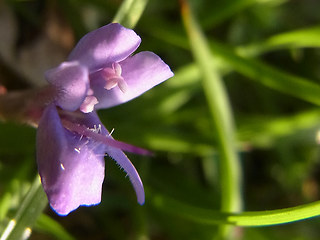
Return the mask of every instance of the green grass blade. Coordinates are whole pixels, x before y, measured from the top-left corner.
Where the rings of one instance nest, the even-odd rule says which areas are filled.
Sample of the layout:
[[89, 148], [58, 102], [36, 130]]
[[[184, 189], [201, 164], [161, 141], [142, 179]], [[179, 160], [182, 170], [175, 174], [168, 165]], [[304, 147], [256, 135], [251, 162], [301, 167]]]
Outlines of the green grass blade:
[[212, 49], [215, 54], [220, 57], [235, 70], [250, 78], [270, 88], [275, 89], [286, 94], [291, 95], [314, 104], [320, 105], [320, 86], [316, 84], [305, 78], [290, 74], [284, 71], [280, 70], [275, 67], [268, 65], [257, 59], [253, 59], [242, 57], [222, 44], [212, 41]]
[[277, 139], [284, 137], [292, 136], [307, 130], [312, 129], [314, 132], [314, 136], [310, 135], [309, 141], [315, 144], [315, 138], [316, 130], [319, 125], [320, 113], [319, 109], [311, 109], [313, 110], [303, 111], [291, 116], [275, 117], [269, 117], [264, 115], [258, 116], [248, 116], [244, 119], [243, 124], [239, 124], [238, 133], [238, 139], [246, 144], [249, 143], [250, 146], [261, 147], [271, 147]]
[[224, 1], [217, 1], [214, 8], [208, 8], [209, 12], [205, 16], [205, 18], [201, 21], [204, 28], [212, 27], [233, 16], [237, 13], [242, 11], [247, 8], [253, 5], [264, 1], [258, 0], [226, 0]]
[[288, 32], [281, 33], [270, 37], [264, 41], [240, 47], [237, 48], [237, 52], [245, 56], [256, 56], [263, 53], [281, 49], [304, 48], [320, 48], [320, 42], [319, 40], [320, 36], [320, 26], [318, 25], [312, 27], [296, 30]]
[[148, 0], [124, 0], [117, 13], [115, 17], [114, 18], [113, 22], [117, 22], [128, 28], [134, 28], [141, 16], [147, 4]]
[[192, 52], [200, 70], [200, 74], [202, 75], [202, 83], [212, 117], [212, 123], [216, 130], [213, 134], [217, 135], [220, 156], [221, 192], [221, 209], [224, 211], [236, 212], [241, 210], [242, 202], [240, 189], [241, 183], [241, 174], [240, 165], [235, 145], [233, 119], [230, 106], [225, 89], [220, 76], [214, 64], [212, 66], [213, 61], [208, 44], [202, 32], [192, 14], [187, 2], [182, 1], [182, 15], [185, 27], [189, 37]]
[[[225, 64], [229, 66], [228, 72], [234, 70], [263, 85], [286, 94], [290, 95], [311, 103], [318, 105], [320, 105], [320, 86], [314, 83], [309, 79], [294, 75], [267, 64], [256, 58], [254, 59], [242, 56], [243, 54], [243, 50], [240, 55], [236, 50], [230, 49], [230, 46], [211, 40], [210, 43], [210, 47], [216, 58], [224, 63], [224, 69], [226, 69]], [[153, 35], [178, 46], [186, 48], [186, 39], [182, 36], [174, 32], [169, 30], [168, 36], [175, 36], [175, 40], [171, 42], [171, 37], [165, 39], [153, 31]], [[162, 36], [166, 30], [162, 29]], [[213, 64], [212, 65], [216, 64], [216, 60]]]
[[213, 124], [216, 130], [220, 144], [220, 150], [223, 164], [222, 174], [226, 174], [222, 187], [225, 190], [223, 200], [223, 210], [227, 210], [236, 211], [240, 209], [241, 196], [239, 184], [240, 170], [237, 154], [234, 144], [234, 134], [233, 119], [229, 103], [226, 92], [219, 74], [214, 65], [212, 65], [213, 60], [206, 40], [191, 14], [189, 8], [188, 10], [185, 4], [182, 12], [185, 24], [190, 40], [192, 51], [196, 61], [200, 69], [200, 73], [202, 76], [202, 83], [212, 116]]
[[14, 218], [10, 220], [7, 226], [1, 236], [0, 240], [14, 240], [27, 239], [30, 235], [32, 231], [32, 228], [37, 219], [47, 205], [47, 198], [42, 188], [39, 177], [37, 176], [30, 189], [18, 210]]
[[164, 196], [160, 194], [153, 194], [152, 200], [152, 204], [156, 209], [191, 220], [192, 221], [209, 225], [226, 224], [246, 227], [261, 226], [268, 226], [281, 224], [304, 220], [310, 218], [320, 216], [320, 201], [315, 201], [317, 202], [302, 205], [295, 207], [276, 210], [247, 212], [239, 213], [228, 213], [195, 207]]

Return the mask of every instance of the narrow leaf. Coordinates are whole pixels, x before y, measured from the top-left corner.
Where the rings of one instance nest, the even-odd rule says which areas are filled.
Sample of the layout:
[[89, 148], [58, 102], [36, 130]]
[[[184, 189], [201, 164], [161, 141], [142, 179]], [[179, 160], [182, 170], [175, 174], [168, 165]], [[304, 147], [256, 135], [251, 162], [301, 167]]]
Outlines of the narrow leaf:
[[320, 36], [320, 26], [319, 25], [306, 28], [282, 33], [272, 36], [265, 40], [260, 42], [254, 43], [241, 47], [237, 47], [237, 52], [245, 56], [256, 56], [266, 52], [283, 49], [300, 48], [320, 48], [320, 42], [319, 40]]
[[[277, 67], [269, 65], [256, 58], [252, 59], [244, 56], [245, 55], [251, 55], [241, 50], [235, 50], [231, 47], [213, 40], [210, 40], [210, 46], [211, 50], [217, 60], [211, 61], [211, 66], [218, 65], [217, 61], [219, 60], [225, 64], [218, 66], [220, 67], [227, 64], [230, 68], [225, 72], [236, 71], [261, 84], [270, 88], [295, 97], [320, 106], [320, 86], [309, 79], [292, 74], [279, 69]], [[154, 32], [154, 36], [157, 36], [163, 40], [168, 41], [173, 44], [177, 44], [177, 46], [186, 48], [186, 39], [178, 35], [172, 30], [169, 32], [170, 36], [175, 35], [175, 39], [180, 39], [171, 42], [170, 38], [165, 39]], [[162, 29], [162, 36], [166, 30]], [[224, 70], [227, 68], [224, 66]]]
[[148, 0], [124, 0], [117, 13], [115, 17], [114, 18], [113, 22], [117, 22], [128, 28], [134, 28], [141, 16], [147, 4]]
[[[215, 132], [213, 134], [217, 135], [220, 158], [221, 190], [221, 209], [224, 211], [236, 212], [241, 210], [242, 205], [241, 190], [241, 169], [235, 144], [233, 120], [231, 109], [223, 82], [215, 64], [215, 62], [211, 55], [209, 45], [198, 24], [192, 14], [187, 1], [181, 1], [182, 10], [181, 10], [184, 23], [190, 42], [191, 50], [200, 70], [200, 74], [202, 75], [202, 84], [212, 118], [212, 123], [215, 128]], [[222, 226], [220, 233], [223, 237], [231, 234], [231, 229]]]
[[320, 201], [315, 201], [317, 202], [301, 205], [296, 207], [266, 211], [260, 211], [237, 213], [229, 213], [211, 210], [188, 205], [176, 200], [164, 196], [160, 194], [153, 194], [152, 201], [152, 205], [156, 208], [162, 211], [188, 219], [195, 222], [211, 225], [226, 224], [246, 227], [261, 226], [267, 226], [288, 223], [307, 219], [310, 218], [320, 216]]
[[47, 198], [42, 188], [39, 177], [37, 176], [30, 189], [18, 210], [14, 218], [10, 220], [7, 226], [1, 236], [0, 240], [13, 240], [28, 239], [32, 231], [32, 228], [37, 219], [47, 205]]
[[320, 86], [305, 78], [293, 75], [286, 72], [278, 69], [275, 67], [268, 65], [257, 59], [253, 59], [242, 57], [237, 54], [222, 44], [212, 41], [211, 47], [215, 54], [222, 58], [227, 64], [231, 65], [232, 68], [253, 80], [254, 80], [266, 86], [296, 97], [314, 104], [320, 105]]
[[209, 106], [212, 117], [212, 122], [216, 131], [214, 134], [218, 135], [219, 143], [219, 150], [221, 154], [222, 194], [222, 210], [235, 211], [240, 210], [241, 202], [240, 186], [241, 182], [240, 177], [240, 168], [235, 145], [233, 119], [230, 106], [224, 85], [223, 84], [220, 76], [214, 64], [214, 61], [211, 56], [209, 46], [198, 25], [195, 21], [186, 2], [183, 1], [182, 8], [182, 14], [184, 22], [190, 41], [191, 49], [200, 70], [200, 74], [202, 75], [202, 82], [204, 90]]

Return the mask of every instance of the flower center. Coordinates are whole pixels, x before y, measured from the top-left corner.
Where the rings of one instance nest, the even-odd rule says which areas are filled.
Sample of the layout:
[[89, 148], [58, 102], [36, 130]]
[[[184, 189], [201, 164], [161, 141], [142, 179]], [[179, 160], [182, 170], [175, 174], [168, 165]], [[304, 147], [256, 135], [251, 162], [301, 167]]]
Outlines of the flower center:
[[[105, 82], [104, 88], [107, 90], [110, 90], [118, 86], [120, 90], [124, 93], [127, 91], [128, 86], [124, 79], [121, 75], [122, 73], [122, 69], [120, 64], [115, 62], [113, 63], [112, 63], [111, 67], [104, 68], [101, 72]], [[97, 99], [94, 95], [93, 89], [89, 89], [89, 90], [86, 97], [80, 107], [80, 110], [84, 113], [88, 113], [93, 111], [95, 106], [95, 105], [99, 103]]]
[[92, 89], [89, 89], [88, 93], [87, 93], [88, 95], [87, 96], [83, 102], [80, 107], [80, 110], [84, 113], [88, 113], [93, 111], [94, 109], [94, 107], [98, 102], [97, 98], [94, 95], [93, 97], [93, 93]]
[[128, 86], [124, 79], [121, 75], [122, 71], [121, 65], [119, 63], [113, 62], [111, 68], [104, 68], [102, 71], [103, 76], [106, 82], [104, 88], [108, 90], [112, 89], [117, 86], [118, 86], [120, 90], [124, 93], [127, 91]]
[[93, 111], [94, 110], [94, 106], [98, 103], [98, 101], [96, 97], [91, 95], [88, 95], [83, 102], [80, 107], [80, 110], [84, 113], [88, 113]]

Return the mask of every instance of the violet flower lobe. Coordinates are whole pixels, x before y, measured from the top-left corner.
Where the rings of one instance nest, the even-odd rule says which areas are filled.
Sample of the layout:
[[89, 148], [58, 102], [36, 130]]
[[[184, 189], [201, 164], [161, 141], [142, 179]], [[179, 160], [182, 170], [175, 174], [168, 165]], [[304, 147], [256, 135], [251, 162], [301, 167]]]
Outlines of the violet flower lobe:
[[133, 165], [122, 151], [129, 151], [143, 154], [147, 153], [145, 150], [114, 140], [98, 118], [95, 110], [115, 106], [133, 99], [158, 84], [173, 76], [169, 67], [156, 55], [150, 52], [141, 52], [131, 56], [140, 44], [140, 37], [132, 30], [125, 28], [119, 24], [112, 23], [89, 33], [82, 38], [71, 53], [67, 61], [57, 67], [46, 72], [46, 78], [55, 93], [53, 101], [45, 109], [39, 122], [37, 136], [37, 162], [42, 184], [52, 208], [60, 215], [67, 215], [81, 205], [93, 205], [101, 202], [101, 192], [105, 169], [104, 158], [105, 154], [114, 159], [127, 174], [136, 192], [138, 203], [143, 204], [145, 199], [143, 185], [138, 173]]

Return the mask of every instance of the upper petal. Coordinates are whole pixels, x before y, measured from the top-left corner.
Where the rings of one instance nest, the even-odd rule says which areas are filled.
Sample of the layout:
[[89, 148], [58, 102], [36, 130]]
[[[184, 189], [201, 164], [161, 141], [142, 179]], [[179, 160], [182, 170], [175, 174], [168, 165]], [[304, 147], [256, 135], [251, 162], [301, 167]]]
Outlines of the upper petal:
[[49, 105], [45, 110], [39, 124], [37, 135], [37, 161], [43, 187], [48, 197], [51, 206], [59, 215], [66, 215], [77, 208], [81, 205], [91, 205], [100, 203], [101, 199], [101, 191], [104, 178], [104, 155], [105, 147], [97, 143], [70, 132], [64, 128], [61, 124], [60, 118], [54, 105]]
[[69, 56], [68, 60], [76, 60], [85, 65], [89, 68], [91, 72], [101, 68], [108, 64], [121, 61], [125, 59], [137, 49], [140, 44], [141, 40], [139, 36], [132, 30], [124, 27], [117, 23], [111, 23], [87, 34], [80, 40]]
[[120, 88], [116, 87], [110, 90], [104, 89], [105, 80], [104, 80], [102, 75], [98, 72], [94, 74], [90, 75], [91, 84], [91, 88], [94, 90], [94, 94], [97, 98], [99, 102], [96, 106], [96, 109], [106, 108], [114, 106], [128, 101], [142, 94], [157, 85], [164, 81], [173, 76], [173, 72], [172, 72], [167, 64], [162, 61], [160, 57], [155, 54], [151, 52], [145, 51], [130, 57], [119, 63], [122, 68], [122, 76], [127, 85], [127, 90], [124, 92], [120, 90]]
[[89, 79], [88, 68], [76, 61], [71, 62], [64, 62], [57, 67], [46, 71], [45, 75], [48, 82], [55, 86], [57, 91], [57, 95], [55, 101], [57, 105], [66, 110], [70, 111], [74, 111], [80, 107], [84, 100], [87, 95], [87, 92], [89, 88]]

